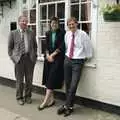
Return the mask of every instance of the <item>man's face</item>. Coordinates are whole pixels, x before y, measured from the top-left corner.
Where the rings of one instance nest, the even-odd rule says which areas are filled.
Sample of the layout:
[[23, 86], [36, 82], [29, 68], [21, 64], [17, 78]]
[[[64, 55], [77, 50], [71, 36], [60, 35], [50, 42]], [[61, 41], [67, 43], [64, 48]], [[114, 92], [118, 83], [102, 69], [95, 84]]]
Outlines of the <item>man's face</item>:
[[26, 29], [27, 27], [28, 22], [27, 17], [21, 17], [21, 19], [19, 21], [19, 25], [21, 29]]
[[70, 31], [75, 32], [77, 30], [77, 26], [78, 24], [76, 22], [72, 20], [73, 21], [69, 21], [68, 23], [68, 27]]

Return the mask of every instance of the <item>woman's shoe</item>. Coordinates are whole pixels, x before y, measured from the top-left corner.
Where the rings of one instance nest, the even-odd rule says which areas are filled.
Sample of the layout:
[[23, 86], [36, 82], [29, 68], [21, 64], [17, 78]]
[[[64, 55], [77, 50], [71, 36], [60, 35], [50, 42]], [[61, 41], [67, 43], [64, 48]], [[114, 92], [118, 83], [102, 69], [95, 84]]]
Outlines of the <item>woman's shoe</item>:
[[38, 106], [38, 110], [40, 111], [47, 107], [47, 105], [42, 105], [42, 104]]

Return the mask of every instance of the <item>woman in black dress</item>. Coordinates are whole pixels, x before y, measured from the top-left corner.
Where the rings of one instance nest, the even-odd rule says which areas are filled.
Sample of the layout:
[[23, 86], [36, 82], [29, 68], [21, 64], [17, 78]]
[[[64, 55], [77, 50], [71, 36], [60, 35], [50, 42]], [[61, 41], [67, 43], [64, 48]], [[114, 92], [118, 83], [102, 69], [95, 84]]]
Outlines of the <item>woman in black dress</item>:
[[59, 19], [56, 17], [52, 17], [50, 21], [50, 29], [47, 33], [46, 31], [46, 45], [45, 58], [43, 72], [43, 77], [42, 84], [46, 86], [46, 94], [44, 99], [42, 103], [42, 104], [39, 105], [38, 108], [40, 110], [44, 109], [45, 107], [49, 107], [53, 105], [55, 103], [53, 91], [55, 89], [59, 89], [63, 86], [64, 72], [63, 66], [64, 62], [65, 46], [64, 41], [64, 37], [65, 31], [60, 29], [59, 28]]

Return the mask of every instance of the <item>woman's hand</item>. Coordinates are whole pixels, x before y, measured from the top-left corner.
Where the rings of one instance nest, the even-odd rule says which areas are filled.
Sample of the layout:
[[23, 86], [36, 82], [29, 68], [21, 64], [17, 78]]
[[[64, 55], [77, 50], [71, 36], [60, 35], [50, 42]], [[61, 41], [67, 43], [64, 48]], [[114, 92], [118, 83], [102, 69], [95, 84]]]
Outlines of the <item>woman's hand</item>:
[[45, 56], [47, 57], [48, 62], [53, 62], [54, 60], [53, 56], [51, 55], [50, 55]]

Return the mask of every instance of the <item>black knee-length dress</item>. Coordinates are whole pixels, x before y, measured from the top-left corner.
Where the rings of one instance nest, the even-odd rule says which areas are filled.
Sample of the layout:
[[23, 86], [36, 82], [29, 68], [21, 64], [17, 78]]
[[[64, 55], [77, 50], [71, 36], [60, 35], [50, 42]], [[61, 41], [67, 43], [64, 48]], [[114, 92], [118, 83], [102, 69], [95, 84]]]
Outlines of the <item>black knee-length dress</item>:
[[65, 46], [64, 39], [65, 31], [63, 31], [59, 29], [56, 32], [55, 43], [54, 41], [54, 46], [53, 48], [52, 41], [52, 31], [50, 31], [46, 32], [46, 51], [50, 53], [49, 54], [53, 53], [56, 49], [59, 49], [60, 52], [55, 56], [54, 60], [55, 61], [51, 63], [47, 61], [46, 56], [45, 54], [45, 58], [43, 71], [43, 75], [42, 84], [46, 86], [49, 89], [59, 89], [63, 86], [64, 74], [64, 62], [65, 50]]

